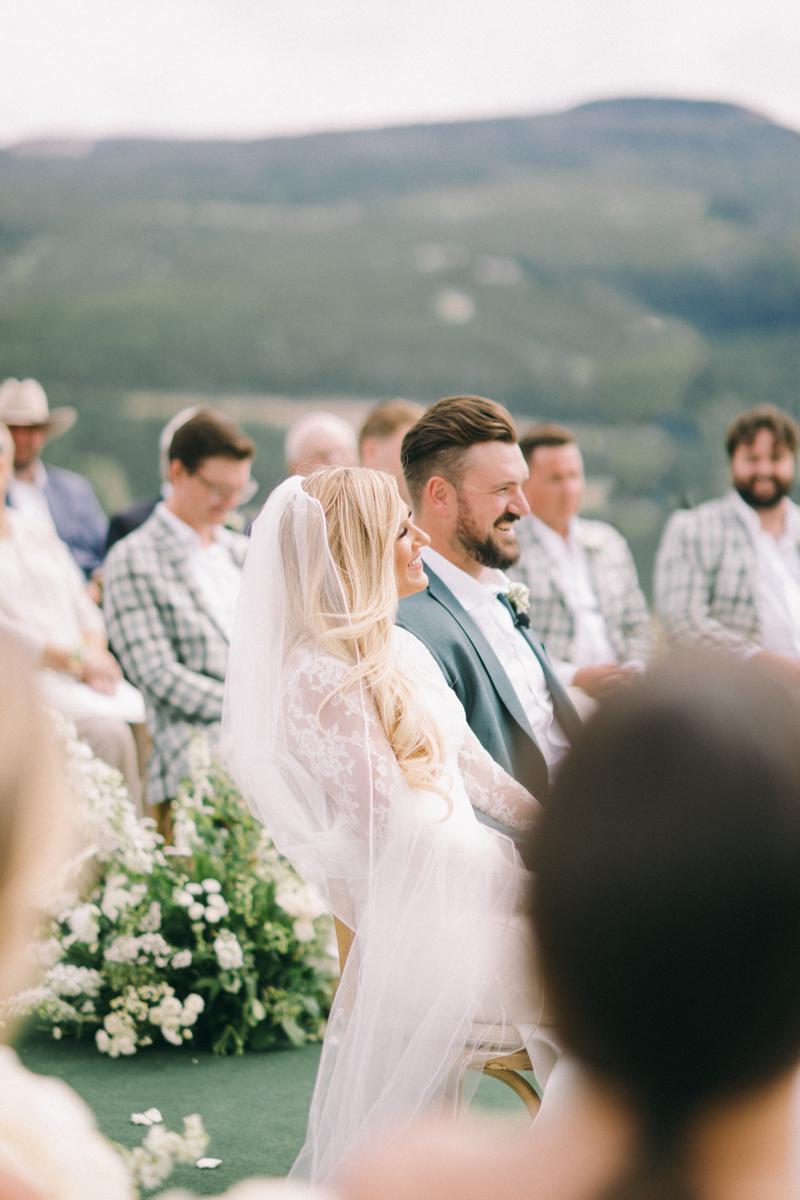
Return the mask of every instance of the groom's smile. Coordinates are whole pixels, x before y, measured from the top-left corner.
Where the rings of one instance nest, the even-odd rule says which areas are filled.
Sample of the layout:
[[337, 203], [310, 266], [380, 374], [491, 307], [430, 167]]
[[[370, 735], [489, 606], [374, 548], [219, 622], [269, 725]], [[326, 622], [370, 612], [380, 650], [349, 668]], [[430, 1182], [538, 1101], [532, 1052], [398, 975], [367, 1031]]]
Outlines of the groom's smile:
[[527, 477], [527, 467], [518, 446], [497, 442], [474, 445], [465, 457], [463, 476], [457, 491], [458, 508], [455, 535], [462, 549], [479, 565], [503, 570], [515, 564], [519, 556], [519, 547], [514, 528], [516, 522], [530, 511], [521, 486]]

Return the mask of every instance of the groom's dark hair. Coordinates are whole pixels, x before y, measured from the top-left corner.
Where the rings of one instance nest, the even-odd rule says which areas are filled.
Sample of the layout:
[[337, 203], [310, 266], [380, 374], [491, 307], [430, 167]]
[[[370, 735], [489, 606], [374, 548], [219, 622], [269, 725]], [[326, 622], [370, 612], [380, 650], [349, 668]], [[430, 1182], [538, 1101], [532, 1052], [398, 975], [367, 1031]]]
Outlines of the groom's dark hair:
[[432, 405], [407, 433], [402, 443], [401, 461], [409, 493], [414, 504], [418, 505], [426, 483], [434, 476], [441, 476], [458, 490], [462, 479], [464, 455], [473, 445], [496, 441], [516, 445], [517, 434], [510, 414], [500, 405], [486, 398], [467, 395], [445, 398]]

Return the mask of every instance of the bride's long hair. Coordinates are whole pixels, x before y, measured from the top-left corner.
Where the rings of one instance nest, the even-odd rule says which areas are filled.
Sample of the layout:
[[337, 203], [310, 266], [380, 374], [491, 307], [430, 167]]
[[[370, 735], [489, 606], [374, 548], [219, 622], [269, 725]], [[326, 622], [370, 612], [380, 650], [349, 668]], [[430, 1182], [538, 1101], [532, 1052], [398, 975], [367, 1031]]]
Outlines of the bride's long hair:
[[438, 790], [444, 757], [441, 735], [434, 718], [420, 703], [398, 664], [394, 647], [393, 629], [398, 603], [398, 590], [394, 558], [395, 544], [405, 512], [394, 478], [390, 474], [359, 467], [334, 467], [317, 469], [303, 480], [302, 489], [320, 503], [325, 517], [328, 543], [341, 583], [348, 615], [345, 622], [327, 594], [329, 587], [322, 564], [318, 575], [308, 580], [304, 612], [298, 615], [315, 644], [353, 667], [338, 690], [346, 689], [361, 681], [369, 688], [385, 735], [410, 786]]

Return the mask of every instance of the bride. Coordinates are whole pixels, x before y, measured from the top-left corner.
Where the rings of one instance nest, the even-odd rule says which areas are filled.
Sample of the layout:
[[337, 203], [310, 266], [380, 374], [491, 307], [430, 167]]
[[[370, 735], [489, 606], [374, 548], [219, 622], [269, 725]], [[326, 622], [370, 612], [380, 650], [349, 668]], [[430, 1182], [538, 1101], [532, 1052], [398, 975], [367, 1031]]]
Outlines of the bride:
[[398, 599], [427, 586], [419, 551], [429, 539], [412, 525], [392, 476], [362, 468], [324, 468], [303, 479], [293, 476], [272, 493], [254, 526], [231, 644], [223, 723], [225, 755], [250, 808], [268, 829], [276, 845], [355, 937], [330, 1015], [304, 1146], [292, 1172], [320, 1183], [334, 1178], [359, 1142], [425, 1113], [452, 1114], [475, 1072], [463, 1076], [468, 1057], [527, 1046], [539, 1084], [544, 1084], [558, 1054], [555, 1031], [542, 1022], [544, 994], [531, 994], [524, 902], [525, 873], [512, 841], [476, 820], [473, 805], [510, 827], [525, 828], [537, 819], [538, 803], [490, 758], [467, 725], [465, 714], [424, 645], [394, 624]]

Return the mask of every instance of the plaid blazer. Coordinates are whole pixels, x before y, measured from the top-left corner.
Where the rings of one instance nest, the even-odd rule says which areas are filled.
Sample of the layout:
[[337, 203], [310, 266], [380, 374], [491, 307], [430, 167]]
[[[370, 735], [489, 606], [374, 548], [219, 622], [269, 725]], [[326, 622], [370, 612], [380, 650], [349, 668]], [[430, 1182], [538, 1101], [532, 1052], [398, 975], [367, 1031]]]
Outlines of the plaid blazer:
[[[694, 509], [675, 512], [666, 526], [656, 560], [655, 577], [655, 595], [658, 614], [669, 642], [679, 646], [723, 650], [741, 654], [760, 649], [760, 627], [758, 609], [758, 570], [756, 553], [747, 529], [736, 510], [735, 493], [731, 492], [726, 497], [707, 502]], [[800, 549], [800, 510], [792, 504], [790, 512]]]
[[[104, 609], [110, 642], [128, 678], [144, 693], [154, 748], [148, 769], [147, 800], [152, 804], [175, 797], [180, 782], [189, 775], [189, 749], [194, 729], [199, 726], [215, 740], [221, 718], [224, 682], [229, 645], [227, 636], [209, 610], [187, 560], [186, 551], [157, 509], [145, 523], [111, 549], [104, 568]], [[218, 535], [239, 567], [243, 564], [249, 539], [223, 528]]]
[[[578, 518], [577, 528], [587, 555], [589, 570], [600, 610], [605, 620], [609, 637], [619, 662], [635, 659], [648, 663], [655, 651], [656, 639], [646, 600], [640, 588], [635, 565], [625, 538], [608, 523]], [[519, 563], [507, 572], [510, 577], [525, 584], [531, 593], [529, 615], [531, 626], [543, 643], [551, 659], [571, 662], [575, 633], [574, 615], [563, 589], [558, 565], [539, 536], [533, 522], [522, 517], [515, 527], [521, 550]]]

